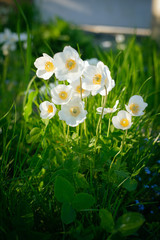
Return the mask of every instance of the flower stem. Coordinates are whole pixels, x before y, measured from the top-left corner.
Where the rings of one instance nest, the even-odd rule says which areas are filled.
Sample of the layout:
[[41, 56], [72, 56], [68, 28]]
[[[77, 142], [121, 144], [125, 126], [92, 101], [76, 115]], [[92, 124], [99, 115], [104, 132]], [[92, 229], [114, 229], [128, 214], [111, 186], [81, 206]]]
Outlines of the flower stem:
[[7, 72], [9, 60], [8, 54], [7, 56], [5, 56], [3, 67], [3, 68], [2, 83], [1, 81], [2, 85], [2, 94], [6, 93], [5, 92], [5, 81], [7, 76]]
[[114, 157], [111, 163], [110, 168], [111, 169], [114, 162], [114, 161], [117, 162], [115, 160], [118, 155], [122, 152], [125, 144], [125, 140], [127, 135], [127, 129], [123, 135], [123, 138], [121, 142], [120, 150], [118, 152]]
[[107, 135], [108, 138], [109, 136], [110, 124], [111, 119], [110, 118], [109, 116], [108, 126]]
[[105, 85], [104, 86], [106, 93], [103, 106], [102, 109], [102, 113], [100, 115], [97, 126], [96, 131], [96, 135], [98, 140], [99, 134], [101, 134], [101, 127], [99, 130], [99, 128], [101, 125], [102, 118], [103, 116], [104, 110], [107, 100], [107, 89]]

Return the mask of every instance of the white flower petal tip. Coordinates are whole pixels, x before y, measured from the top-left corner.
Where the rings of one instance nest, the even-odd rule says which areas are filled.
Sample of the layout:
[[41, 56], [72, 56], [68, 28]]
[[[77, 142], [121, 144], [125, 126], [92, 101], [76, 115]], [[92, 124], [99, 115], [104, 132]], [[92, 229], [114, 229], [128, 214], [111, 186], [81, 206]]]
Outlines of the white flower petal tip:
[[55, 87], [51, 89], [52, 102], [55, 104], [60, 105], [66, 104], [70, 101], [73, 94], [73, 90], [72, 86], [68, 85], [60, 84]]
[[73, 97], [77, 97], [81, 98], [81, 92], [82, 94], [82, 98], [88, 97], [90, 95], [90, 91], [88, 91], [82, 88], [81, 90], [80, 82], [80, 78], [78, 78], [78, 79], [74, 81], [69, 85], [72, 86], [73, 90]]
[[78, 78], [82, 76], [85, 66], [85, 65], [84, 61], [80, 58], [78, 53], [76, 50], [69, 46], [66, 46], [63, 51], [63, 52], [56, 53], [54, 56], [56, 70], [55, 74], [57, 79], [60, 80], [67, 80], [70, 82], [71, 82]]
[[54, 59], [45, 53], [43, 53], [43, 56], [38, 58], [35, 60], [34, 64], [37, 69], [36, 74], [38, 78], [44, 78], [42, 79], [47, 80], [55, 73], [56, 69], [54, 63]]
[[103, 114], [102, 118], [103, 118], [105, 114], [109, 113], [113, 113], [117, 111], [119, 109], [117, 107], [119, 103], [119, 100], [117, 100], [113, 108], [104, 108], [104, 111], [103, 108], [104, 107], [101, 107], [97, 108], [97, 112], [98, 114], [102, 114], [102, 110], [103, 112]]
[[129, 101], [128, 105], [125, 105], [127, 111], [133, 116], [140, 116], [144, 114], [143, 110], [144, 112], [144, 110], [148, 105], [148, 104], [144, 102], [142, 97], [138, 95], [136, 95], [132, 96], [129, 100]]
[[78, 125], [83, 122], [86, 118], [87, 112], [88, 111], [84, 110], [84, 102], [80, 101], [79, 97], [76, 97], [71, 100], [71, 101], [64, 105], [62, 105], [61, 109], [58, 114], [60, 119], [60, 120], [64, 120], [69, 126], [74, 127]]
[[93, 58], [85, 60], [87, 61], [89, 65], [93, 65], [96, 66], [99, 61], [97, 58]]
[[94, 65], [87, 65], [85, 69], [83, 75], [82, 87], [83, 89], [91, 91], [91, 92], [93, 96], [99, 93], [102, 95], [106, 95], [106, 91], [108, 95], [108, 93], [115, 85], [115, 84], [114, 80], [112, 80], [109, 68], [100, 61], [99, 61], [96, 66]]
[[115, 128], [119, 129], [126, 130], [130, 128], [132, 124], [131, 119], [131, 114], [130, 114], [126, 111], [122, 110], [118, 112], [117, 116], [115, 116], [112, 118], [112, 122]]
[[50, 119], [56, 114], [56, 110], [57, 110], [54, 104], [49, 102], [50, 101], [45, 101], [41, 103], [39, 107], [40, 111], [41, 111], [40, 116], [42, 119]]

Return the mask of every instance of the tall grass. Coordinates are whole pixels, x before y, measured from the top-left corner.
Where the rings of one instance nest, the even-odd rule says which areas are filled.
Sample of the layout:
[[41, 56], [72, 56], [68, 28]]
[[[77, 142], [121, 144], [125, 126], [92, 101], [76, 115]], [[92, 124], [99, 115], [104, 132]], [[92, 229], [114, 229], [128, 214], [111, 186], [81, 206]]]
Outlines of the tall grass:
[[[158, 231], [159, 227], [158, 214], [152, 214], [151, 211], [158, 212], [159, 204], [158, 189], [154, 190], [151, 186], [158, 183], [159, 166], [157, 162], [159, 155], [159, 137], [158, 133], [159, 127], [158, 123], [159, 113], [159, 79], [160, 53], [155, 44], [149, 39], [138, 41], [135, 36], [129, 39], [124, 51], [113, 50], [105, 51], [97, 47], [90, 46], [91, 52], [87, 51], [87, 44], [83, 46], [84, 42], [78, 44], [82, 55], [82, 59], [85, 59], [85, 48], [89, 58], [95, 56], [110, 68], [112, 76], [116, 83], [115, 87], [109, 94], [107, 98], [106, 107], [112, 107], [118, 98], [120, 102], [119, 108], [124, 109], [130, 97], [136, 94], [141, 95], [148, 104], [144, 115], [133, 119], [134, 125], [126, 132], [114, 129], [111, 121], [112, 115], [107, 115], [99, 121], [99, 116], [96, 112], [96, 108], [102, 106], [103, 98], [99, 95], [85, 99], [85, 107], [88, 112], [86, 121], [75, 128], [69, 127], [56, 116], [49, 121], [40, 119], [38, 106], [42, 101], [52, 99], [45, 91], [44, 95], [38, 91], [44, 83], [49, 90], [48, 84], [55, 81], [54, 76], [49, 82], [40, 80], [33, 76], [33, 62], [37, 56], [33, 50], [38, 40], [33, 38], [33, 48], [31, 48], [30, 30], [28, 28], [28, 49], [26, 54], [18, 55], [25, 60], [20, 64], [14, 61], [8, 72], [4, 69], [6, 77], [11, 76], [11, 82], [15, 73], [18, 77], [24, 71], [24, 85], [28, 84], [26, 93], [22, 95], [22, 89], [17, 90], [15, 104], [11, 105], [12, 99], [3, 95], [3, 99], [9, 100], [10, 104], [4, 106], [0, 119], [1, 135], [0, 177], [1, 181], [0, 190], [1, 200], [0, 223], [1, 239], [90, 239], [159, 239]], [[44, 47], [46, 52], [50, 51], [48, 43]], [[149, 178], [145, 171], [147, 166], [150, 170]], [[144, 206], [144, 210], [139, 210], [140, 204]], [[96, 134], [98, 120], [100, 124]], [[61, 46], [69, 43], [68, 39]], [[15, 58], [10, 54], [10, 61]], [[47, 40], [42, 37], [42, 42]], [[150, 192], [145, 186], [149, 186]], [[30, 93], [30, 89], [35, 90]], [[134, 202], [138, 199], [139, 203]]]

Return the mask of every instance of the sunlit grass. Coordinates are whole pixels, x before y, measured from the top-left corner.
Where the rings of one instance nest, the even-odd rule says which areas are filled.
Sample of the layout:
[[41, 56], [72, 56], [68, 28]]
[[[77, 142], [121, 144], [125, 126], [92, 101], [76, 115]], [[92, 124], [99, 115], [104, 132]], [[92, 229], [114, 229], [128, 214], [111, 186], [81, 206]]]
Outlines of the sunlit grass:
[[[159, 194], [158, 178], [159, 170], [159, 147], [159, 84], [160, 54], [156, 44], [149, 39], [138, 41], [133, 36], [128, 42], [124, 51], [113, 50], [105, 51], [97, 47], [90, 46], [91, 52], [87, 51], [87, 44], [78, 43], [82, 59], [86, 59], [85, 47], [89, 58], [96, 57], [102, 61], [110, 68], [112, 77], [116, 82], [116, 86], [108, 95], [105, 107], [112, 107], [119, 98], [119, 108], [125, 110], [125, 105], [133, 95], [140, 94], [148, 105], [143, 116], [139, 117], [133, 117], [133, 125], [127, 132], [114, 128], [111, 121], [113, 114], [108, 114], [99, 121], [99, 116], [96, 112], [96, 108], [102, 106], [103, 99], [101, 95], [90, 96], [84, 100], [88, 113], [85, 122], [74, 128], [67, 126], [65, 122], [60, 121], [57, 114], [49, 121], [40, 119], [39, 103], [46, 100], [50, 101], [51, 97], [46, 90], [44, 94], [38, 91], [45, 84], [49, 91], [49, 83], [55, 83], [54, 77], [47, 81], [36, 78], [33, 64], [40, 50], [34, 51], [37, 39], [33, 39], [32, 46], [29, 42], [29, 49], [22, 55], [18, 49], [16, 54], [10, 54], [7, 60], [3, 59], [1, 79], [3, 86], [3, 91], [1, 96], [2, 106], [1, 110], [0, 129], [1, 141], [0, 145], [2, 152], [0, 157], [1, 201], [1, 218], [0, 227], [2, 239], [53, 239], [110, 239], [136, 239], [134, 233], [143, 223], [145, 218], [145, 223], [137, 233], [140, 239], [149, 239], [147, 235], [158, 240], [159, 222], [158, 224]], [[65, 41], [61, 44], [61, 49], [45, 44], [44, 51], [51, 55], [51, 48], [54, 52], [63, 50], [63, 45], [69, 44], [69, 40]], [[131, 218], [131, 228], [122, 229], [127, 217]], [[12, 89], [13, 80], [18, 80], [17, 87]], [[139, 210], [139, 204], [144, 206], [144, 210]], [[10, 81], [8, 86], [5, 82], [8, 77]], [[28, 30], [28, 41], [30, 41], [30, 30]], [[146, 173], [146, 167], [150, 169], [150, 173]], [[137, 212], [131, 216], [129, 212]], [[157, 183], [157, 187], [151, 187]], [[98, 122], [100, 123], [96, 132]], [[140, 200], [138, 204], [135, 200]], [[74, 43], [70, 43], [74, 47]], [[22, 57], [24, 61], [20, 61]]]

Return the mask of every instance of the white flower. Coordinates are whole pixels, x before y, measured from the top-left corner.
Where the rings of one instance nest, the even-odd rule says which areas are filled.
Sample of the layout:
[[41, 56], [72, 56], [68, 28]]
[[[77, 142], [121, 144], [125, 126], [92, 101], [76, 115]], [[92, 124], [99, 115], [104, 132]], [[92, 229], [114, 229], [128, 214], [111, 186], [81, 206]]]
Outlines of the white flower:
[[[117, 107], [119, 103], [119, 100], [117, 100], [113, 108], [104, 108], [103, 113], [102, 119], [103, 118], [105, 114], [109, 113], [113, 113], [118, 110]], [[98, 114], [102, 114], [102, 111], [103, 107], [99, 107], [97, 108]]]
[[103, 62], [99, 61], [96, 66], [92, 65], [87, 66], [84, 71], [83, 75], [84, 77], [82, 81], [82, 88], [86, 90], [91, 91], [92, 95], [97, 95], [95, 94], [100, 93], [101, 95], [105, 95], [105, 87], [103, 86], [106, 86], [107, 90], [107, 94], [114, 86], [115, 85], [114, 80], [111, 79], [110, 72], [107, 66], [104, 65]]
[[20, 41], [27, 41], [27, 34], [25, 33], [20, 33]]
[[69, 86], [67, 86], [63, 84], [60, 84], [55, 87], [51, 89], [52, 102], [58, 105], [62, 105], [68, 103], [70, 100], [72, 96], [73, 91], [72, 86], [67, 85]]
[[87, 66], [83, 74], [82, 87], [84, 89], [90, 91], [96, 91], [100, 89], [104, 84], [105, 77], [104, 74], [104, 64], [102, 62], [98, 62], [96, 66], [92, 65]]
[[132, 96], [129, 100], [129, 101], [128, 105], [125, 105], [127, 111], [133, 116], [140, 116], [144, 114], [143, 110], [148, 106], [148, 104], [144, 102], [142, 97], [138, 95], [136, 95]]
[[93, 58], [85, 60], [87, 61], [89, 65], [93, 65], [96, 66], [99, 61], [97, 58]]
[[[80, 97], [81, 99], [81, 91], [80, 82], [80, 78], [78, 78], [78, 79], [74, 81], [69, 85], [72, 86], [73, 90], [73, 96], [78, 97]], [[90, 93], [90, 91], [84, 90], [82, 87], [82, 99], [83, 98], [87, 97]]]
[[41, 103], [39, 107], [40, 111], [41, 111], [40, 116], [42, 119], [48, 119], [46, 118], [50, 119], [54, 116], [56, 112], [56, 108], [54, 104], [49, 102], [50, 101], [45, 101]]
[[103, 96], [105, 96], [106, 95], [106, 91], [105, 88], [106, 86], [107, 91], [107, 95], [111, 90], [113, 90], [111, 89], [115, 87], [115, 81], [112, 79], [111, 74], [109, 69], [105, 64], [104, 66], [105, 76], [106, 76], [105, 80], [105, 87], [102, 87], [103, 88], [99, 90], [99, 93]]
[[34, 64], [37, 69], [36, 73], [37, 75], [37, 77], [42, 78], [45, 80], [49, 79], [52, 76], [56, 69], [54, 65], [54, 59], [48, 55], [44, 53], [43, 52], [43, 57], [41, 57], [37, 58], [35, 62], [34, 63]]
[[125, 130], [130, 128], [132, 124], [131, 119], [131, 115], [127, 112], [124, 110], [122, 110], [118, 112], [117, 116], [115, 116], [112, 118], [112, 122], [115, 128]]
[[74, 127], [78, 125], [83, 122], [86, 118], [87, 111], [85, 110], [84, 109], [84, 102], [80, 101], [79, 97], [75, 97], [68, 103], [62, 106], [62, 107], [58, 114], [60, 119], [66, 121], [66, 123], [70, 126]]
[[55, 66], [57, 69], [55, 74], [57, 79], [62, 80], [69, 80], [69, 82], [71, 82], [75, 80], [82, 75], [84, 68], [85, 64], [83, 60], [80, 58], [78, 53], [76, 50], [69, 46], [66, 46], [63, 51], [63, 52], [56, 53], [54, 56], [55, 64]]

